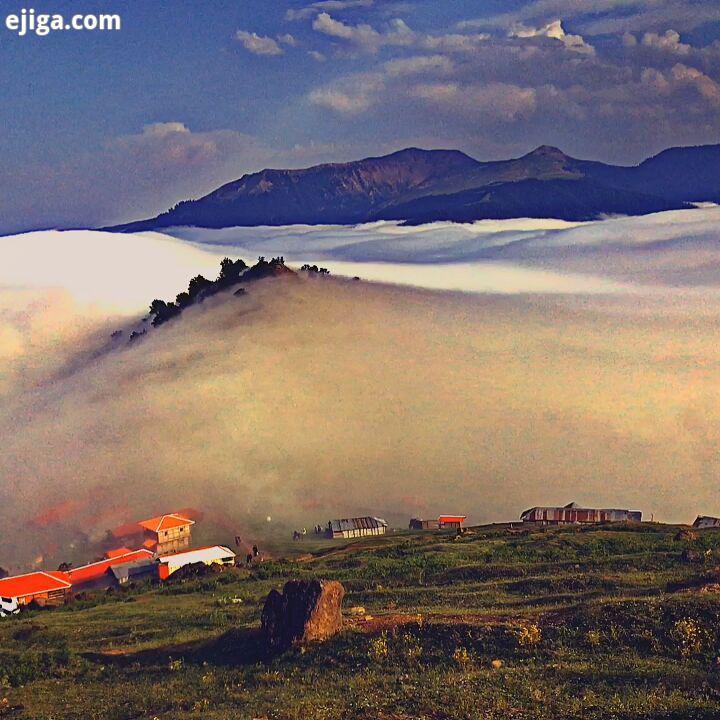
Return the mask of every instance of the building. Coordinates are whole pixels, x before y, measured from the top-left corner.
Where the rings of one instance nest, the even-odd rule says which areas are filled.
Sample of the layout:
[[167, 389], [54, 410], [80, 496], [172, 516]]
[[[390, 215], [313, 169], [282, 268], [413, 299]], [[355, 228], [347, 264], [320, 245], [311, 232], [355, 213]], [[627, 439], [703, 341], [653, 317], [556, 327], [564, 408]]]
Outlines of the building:
[[127, 562], [109, 567], [106, 574], [110, 583], [114, 585], [124, 585], [131, 582], [137, 582], [145, 580], [151, 580], [159, 578], [159, 562], [155, 559], [142, 559], [137, 561]]
[[453, 529], [458, 530], [462, 529], [464, 521], [466, 520], [466, 516], [448, 515], [440, 515], [437, 522], [439, 529]]
[[720, 527], [720, 518], [713, 517], [709, 516], [698, 516], [694, 522], [693, 527], [698, 529], [705, 528], [715, 528]]
[[104, 559], [99, 561], [75, 568], [68, 571], [70, 581], [75, 589], [82, 587], [87, 588], [108, 584], [108, 570], [112, 567], [129, 563], [152, 560], [154, 556], [153, 552], [147, 549], [141, 549], [133, 551], [126, 548], [119, 548], [107, 552]]
[[338, 519], [329, 521], [326, 530], [326, 537], [331, 538], [353, 538], [358, 537], [382, 535], [386, 533], [388, 525], [386, 521], [380, 518], [367, 516], [354, 518]]
[[562, 507], [535, 507], [525, 511], [521, 514], [520, 519], [525, 522], [543, 525], [580, 524], [615, 522], [641, 522], [642, 512], [619, 509], [599, 509], [583, 508], [574, 502]]
[[421, 518], [411, 518], [409, 525], [409, 530], [437, 530], [439, 526], [437, 520], [425, 520]]
[[108, 541], [127, 548], [141, 546], [158, 554], [164, 554], [181, 551], [189, 547], [191, 540], [191, 526], [196, 523], [194, 518], [201, 518], [202, 514], [195, 510], [189, 508], [186, 510], [154, 517], [147, 520], [125, 524], [108, 531]]
[[143, 530], [144, 538], [143, 547], [152, 551], [159, 555], [163, 555], [180, 551], [189, 547], [191, 538], [191, 527], [195, 522], [176, 513], [171, 513], [139, 522], [138, 524]]
[[0, 580], [0, 596], [3, 606], [10, 607], [17, 605], [21, 607], [34, 602], [42, 606], [63, 605], [72, 598], [72, 584], [67, 573], [61, 572], [52, 572], [38, 571], [16, 576], [8, 577]]
[[161, 580], [165, 580], [172, 574], [184, 566], [200, 563], [207, 565], [234, 565], [236, 556], [234, 552], [225, 546], [216, 545], [180, 553], [163, 556], [157, 559], [159, 565], [158, 570], [158, 575]]
[[435, 520], [426, 520], [419, 518], [413, 518], [410, 520], [409, 529], [416, 530], [461, 529], [466, 519], [466, 516], [450, 515], [441, 515]]

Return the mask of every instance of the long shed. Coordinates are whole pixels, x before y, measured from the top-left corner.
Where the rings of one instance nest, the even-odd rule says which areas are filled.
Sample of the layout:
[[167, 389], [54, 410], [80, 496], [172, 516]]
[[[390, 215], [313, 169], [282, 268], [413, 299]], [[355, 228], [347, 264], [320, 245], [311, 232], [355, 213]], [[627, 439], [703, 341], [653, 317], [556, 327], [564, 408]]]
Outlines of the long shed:
[[622, 509], [603, 509], [583, 508], [574, 502], [562, 507], [534, 507], [523, 512], [520, 517], [522, 521], [542, 525], [585, 524], [612, 522], [642, 522], [642, 512]]
[[330, 538], [353, 538], [358, 537], [382, 535], [386, 533], [388, 525], [386, 521], [377, 517], [365, 516], [361, 517], [337, 519], [329, 521], [326, 530], [326, 536]]

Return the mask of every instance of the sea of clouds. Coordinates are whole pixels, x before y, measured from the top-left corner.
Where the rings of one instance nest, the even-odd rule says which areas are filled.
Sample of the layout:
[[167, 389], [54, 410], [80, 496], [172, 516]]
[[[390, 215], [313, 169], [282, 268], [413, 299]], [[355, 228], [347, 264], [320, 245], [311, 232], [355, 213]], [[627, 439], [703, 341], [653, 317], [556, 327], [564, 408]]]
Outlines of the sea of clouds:
[[[586, 504], [632, 506], [663, 520], [692, 521], [696, 513], [720, 514], [716, 490], [720, 389], [716, 330], [720, 322], [720, 208], [578, 224], [532, 220], [412, 227], [383, 223], [350, 228], [235, 228], [217, 231], [181, 228], [162, 233], [122, 235], [89, 231], [50, 231], [0, 238], [0, 475], [0, 565], [16, 569], [57, 560], [70, 547], [130, 518], [190, 505], [201, 506], [234, 534], [260, 533], [269, 515], [280, 532], [340, 515], [373, 513], [403, 525], [412, 514], [467, 513], [473, 522], [513, 519], [528, 505], [576, 501]], [[130, 344], [127, 332], [138, 327], [152, 297], [171, 299], [198, 273], [215, 278], [220, 258], [281, 254], [292, 266], [314, 261], [361, 282], [336, 277], [253, 285], [245, 296], [219, 295]], [[49, 511], [60, 518], [52, 528], [37, 520]]]

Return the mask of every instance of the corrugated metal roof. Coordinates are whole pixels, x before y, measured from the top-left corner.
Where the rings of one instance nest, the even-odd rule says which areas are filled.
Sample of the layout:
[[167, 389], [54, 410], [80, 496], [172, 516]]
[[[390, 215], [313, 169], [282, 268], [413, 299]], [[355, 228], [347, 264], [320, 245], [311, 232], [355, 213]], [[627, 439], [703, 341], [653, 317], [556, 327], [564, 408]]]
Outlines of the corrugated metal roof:
[[153, 554], [151, 551], [144, 549], [133, 551], [129, 551], [128, 553], [110, 558], [73, 569], [69, 571], [69, 576], [72, 583], [75, 584], [86, 582], [103, 576], [107, 571], [112, 566], [144, 559], [152, 558]]
[[389, 526], [384, 519], [368, 516], [362, 517], [338, 519], [330, 521], [331, 528], [333, 532], [349, 532], [364, 529], [375, 529]]
[[163, 556], [159, 558], [160, 563], [176, 566], [179, 566], [201, 562], [209, 562], [224, 558], [236, 557], [235, 553], [227, 547], [217, 545], [204, 548]]
[[140, 574], [149, 573], [156, 568], [157, 564], [154, 560], [148, 559], [125, 563], [110, 568], [110, 571], [115, 578], [119, 580], [128, 578], [133, 575]]

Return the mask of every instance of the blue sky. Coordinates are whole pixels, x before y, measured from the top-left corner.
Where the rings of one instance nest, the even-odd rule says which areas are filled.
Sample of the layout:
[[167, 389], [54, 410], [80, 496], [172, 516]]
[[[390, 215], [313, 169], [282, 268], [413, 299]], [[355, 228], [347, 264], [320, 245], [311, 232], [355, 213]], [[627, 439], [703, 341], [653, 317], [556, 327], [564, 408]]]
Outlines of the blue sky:
[[553, 144], [576, 156], [630, 164], [669, 145], [720, 142], [720, 10], [716, 0], [327, 0], [317, 2], [274, 0], [35, 0], [35, 13], [117, 12], [123, 20], [120, 32], [63, 32], [21, 37], [4, 28], [5, 16], [29, 5], [1, 0], [0, 60], [3, 71], [1, 196], [0, 232], [55, 226], [94, 226], [152, 215], [186, 197], [195, 197], [246, 172], [269, 166], [293, 167], [382, 153], [410, 145], [459, 148], [482, 160], [520, 155], [541, 143]]

